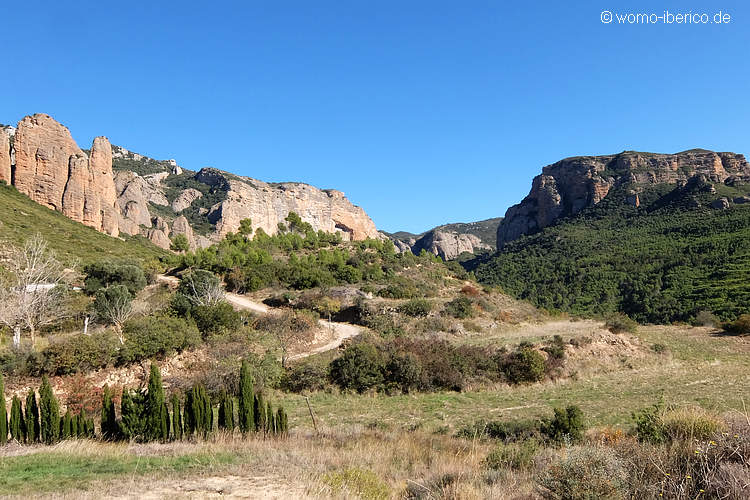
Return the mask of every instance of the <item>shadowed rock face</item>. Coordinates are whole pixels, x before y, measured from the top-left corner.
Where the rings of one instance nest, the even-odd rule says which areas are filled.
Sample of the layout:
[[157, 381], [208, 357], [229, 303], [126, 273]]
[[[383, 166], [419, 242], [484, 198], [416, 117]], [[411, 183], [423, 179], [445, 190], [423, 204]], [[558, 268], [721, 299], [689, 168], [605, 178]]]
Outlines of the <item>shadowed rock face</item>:
[[[80, 150], [66, 128], [47, 115], [37, 114], [24, 118], [18, 125], [15, 136], [15, 173], [13, 183], [18, 190], [36, 202], [61, 212], [72, 219], [116, 237], [119, 232], [115, 202], [116, 198], [112, 173], [111, 147], [105, 136], [94, 139], [90, 157]], [[0, 145], [5, 146], [4, 140]]]
[[115, 147], [115, 154], [118, 159], [130, 162], [141, 174], [119, 166], [117, 174], [113, 176], [113, 148], [105, 137], [96, 137], [88, 155], [77, 146], [68, 129], [44, 113], [23, 118], [15, 132], [15, 148], [11, 145], [7, 127], [0, 130], [0, 179], [14, 184], [17, 189], [36, 202], [63, 213], [67, 217], [116, 237], [119, 233], [144, 235], [160, 247], [170, 248], [170, 234], [184, 234], [193, 248], [206, 246], [239, 228], [241, 219], [252, 219], [254, 229], [261, 229], [272, 235], [292, 210], [317, 231], [340, 232], [346, 241], [381, 237], [373, 222], [361, 208], [354, 205], [339, 191], [323, 190], [301, 183], [270, 184], [208, 168], [194, 175], [195, 180], [226, 192], [224, 200], [208, 208], [200, 207], [200, 214], [215, 225], [216, 231], [206, 236], [196, 234], [188, 219], [180, 214], [203, 196], [199, 190], [188, 188], [167, 197], [168, 189], [164, 182], [171, 175], [187, 175], [174, 161], [161, 162]]
[[681, 184], [698, 175], [709, 182], [724, 182], [734, 177], [741, 178], [750, 178], [750, 166], [743, 155], [732, 153], [720, 153], [704, 150], [692, 150], [674, 154], [660, 154], [625, 152], [615, 155], [568, 158], [543, 168], [542, 174], [534, 178], [529, 195], [520, 203], [509, 208], [498, 230], [497, 248], [524, 235], [536, 232], [564, 217], [575, 215], [585, 208], [599, 203], [614, 186], [627, 185], [634, 189], [627, 201], [636, 206], [638, 202], [637, 191], [639, 187], [656, 184]]

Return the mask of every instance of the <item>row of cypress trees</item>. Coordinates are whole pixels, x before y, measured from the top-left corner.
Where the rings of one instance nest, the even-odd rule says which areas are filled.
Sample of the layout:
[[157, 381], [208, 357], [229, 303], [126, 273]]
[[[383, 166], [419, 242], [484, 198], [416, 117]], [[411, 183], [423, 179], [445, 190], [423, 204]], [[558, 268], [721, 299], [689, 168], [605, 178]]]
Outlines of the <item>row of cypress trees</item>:
[[[183, 405], [178, 394], [173, 394], [168, 404], [165, 396], [160, 370], [156, 364], [152, 362], [147, 390], [123, 390], [120, 405], [120, 419], [117, 418], [113, 396], [108, 386], [103, 389], [100, 428], [100, 437], [105, 440], [167, 441], [193, 437], [207, 438], [214, 430], [214, 407], [203, 385], [195, 385], [185, 395]], [[78, 437], [95, 438], [94, 419], [86, 415], [85, 409], [76, 415], [69, 410], [61, 417], [58, 402], [47, 377], [43, 375], [38, 402], [34, 390], [30, 390], [24, 406], [18, 396], [13, 396], [9, 422], [5, 404], [0, 404], [0, 444], [5, 444], [9, 437], [19, 442], [52, 444], [60, 440]], [[234, 396], [224, 390], [219, 397], [216, 419], [218, 430], [232, 432], [237, 427], [242, 434], [257, 433], [282, 437], [288, 433], [288, 417], [282, 406], [274, 409], [261, 393], [254, 394], [254, 383], [247, 361], [242, 361], [236, 407]], [[0, 401], [4, 402], [4, 382], [0, 374]]]
[[85, 408], [75, 415], [70, 409], [62, 417], [59, 413], [59, 405], [48, 379], [44, 375], [39, 390], [39, 402], [33, 389], [30, 389], [23, 406], [20, 397], [14, 395], [11, 403], [10, 418], [8, 419], [4, 393], [4, 380], [0, 373], [0, 431], [0, 444], [7, 444], [8, 437], [20, 443], [39, 443], [52, 444], [62, 439], [90, 437], [94, 437], [94, 420], [86, 415]]

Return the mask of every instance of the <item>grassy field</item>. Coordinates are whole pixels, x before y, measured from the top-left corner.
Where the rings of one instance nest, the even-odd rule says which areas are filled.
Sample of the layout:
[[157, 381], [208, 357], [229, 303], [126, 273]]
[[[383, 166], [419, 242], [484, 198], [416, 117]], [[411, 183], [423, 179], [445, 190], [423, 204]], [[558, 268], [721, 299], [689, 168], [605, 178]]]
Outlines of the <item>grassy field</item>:
[[[478, 420], [536, 418], [549, 415], [553, 406], [580, 405], [591, 425], [616, 425], [626, 427], [630, 426], [632, 412], [660, 401], [675, 404], [695, 404], [722, 412], [732, 409], [742, 409], [750, 394], [750, 342], [742, 338], [718, 335], [710, 328], [642, 326], [637, 334], [643, 356], [636, 359], [616, 356], [587, 373], [556, 381], [518, 387], [500, 386], [492, 390], [469, 391], [461, 393], [449, 392], [393, 396], [316, 393], [310, 395], [310, 401], [317, 418], [325, 425], [359, 424], [381, 428], [420, 428], [433, 432], [454, 432], [463, 426]], [[292, 424], [299, 427], [312, 426], [304, 397], [288, 394], [279, 396], [290, 411]], [[509, 343], [517, 343], [523, 339], [518, 330], [507, 331]], [[544, 338], [539, 328], [529, 328], [530, 335], [536, 340]], [[656, 343], [666, 347], [666, 352], [658, 354], [652, 348]]]
[[142, 237], [113, 238], [69, 219], [60, 213], [35, 203], [12, 187], [0, 183], [0, 240], [18, 245], [23, 243], [28, 237], [37, 233], [41, 234], [62, 261], [67, 264], [77, 261], [83, 264], [93, 261], [109, 258], [129, 258], [143, 261], [165, 255], [165, 251], [157, 247]]

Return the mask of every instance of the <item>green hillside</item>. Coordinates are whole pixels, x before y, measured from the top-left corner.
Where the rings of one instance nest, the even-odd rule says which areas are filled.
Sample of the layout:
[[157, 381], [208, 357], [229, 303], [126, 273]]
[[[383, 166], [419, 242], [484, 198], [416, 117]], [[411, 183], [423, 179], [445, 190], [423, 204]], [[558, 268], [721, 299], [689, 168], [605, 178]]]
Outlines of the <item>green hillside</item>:
[[656, 186], [641, 194], [641, 206], [636, 208], [625, 203], [625, 188], [613, 192], [599, 204], [538, 233], [510, 243], [499, 253], [482, 262], [474, 262], [477, 277], [482, 283], [498, 285], [517, 298], [526, 299], [541, 307], [586, 315], [604, 314], [619, 310], [642, 322], [660, 323], [692, 320], [699, 311], [707, 310], [727, 320], [747, 311], [750, 307], [750, 203], [734, 204], [724, 210], [709, 207], [720, 196], [740, 196], [750, 191], [750, 186], [731, 187], [720, 184], [713, 186], [694, 183], [684, 188], [664, 185]]
[[141, 237], [113, 238], [67, 218], [60, 213], [35, 203], [12, 187], [0, 182], [0, 241], [19, 245], [30, 236], [38, 233], [42, 235], [63, 262], [69, 263], [78, 260], [81, 264], [110, 257], [143, 260], [160, 257], [167, 253]]

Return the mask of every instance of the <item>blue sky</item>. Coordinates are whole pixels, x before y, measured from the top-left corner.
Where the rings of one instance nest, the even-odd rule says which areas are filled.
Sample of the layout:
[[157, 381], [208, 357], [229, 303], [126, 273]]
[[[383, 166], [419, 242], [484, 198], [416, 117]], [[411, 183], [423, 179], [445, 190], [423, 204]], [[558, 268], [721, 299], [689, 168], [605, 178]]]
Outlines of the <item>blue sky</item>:
[[[4, 7], [4, 62], [0, 88], [0, 123], [14, 123], [27, 114], [45, 111], [69, 127], [81, 147], [88, 147], [94, 136], [106, 135], [116, 144], [156, 158], [172, 158], [194, 170], [207, 165], [268, 181], [298, 181], [340, 190], [369, 213], [381, 229], [419, 232], [439, 224], [500, 216], [528, 193], [532, 177], [545, 165], [572, 155], [613, 153], [628, 149], [674, 152], [695, 147], [750, 153], [748, 118], [750, 107], [750, 6], [745, 2], [574, 2], [277, 0], [262, 2], [14, 2]], [[669, 12], [729, 13], [730, 24], [634, 25], [602, 24], [601, 11], [662, 13]]]

